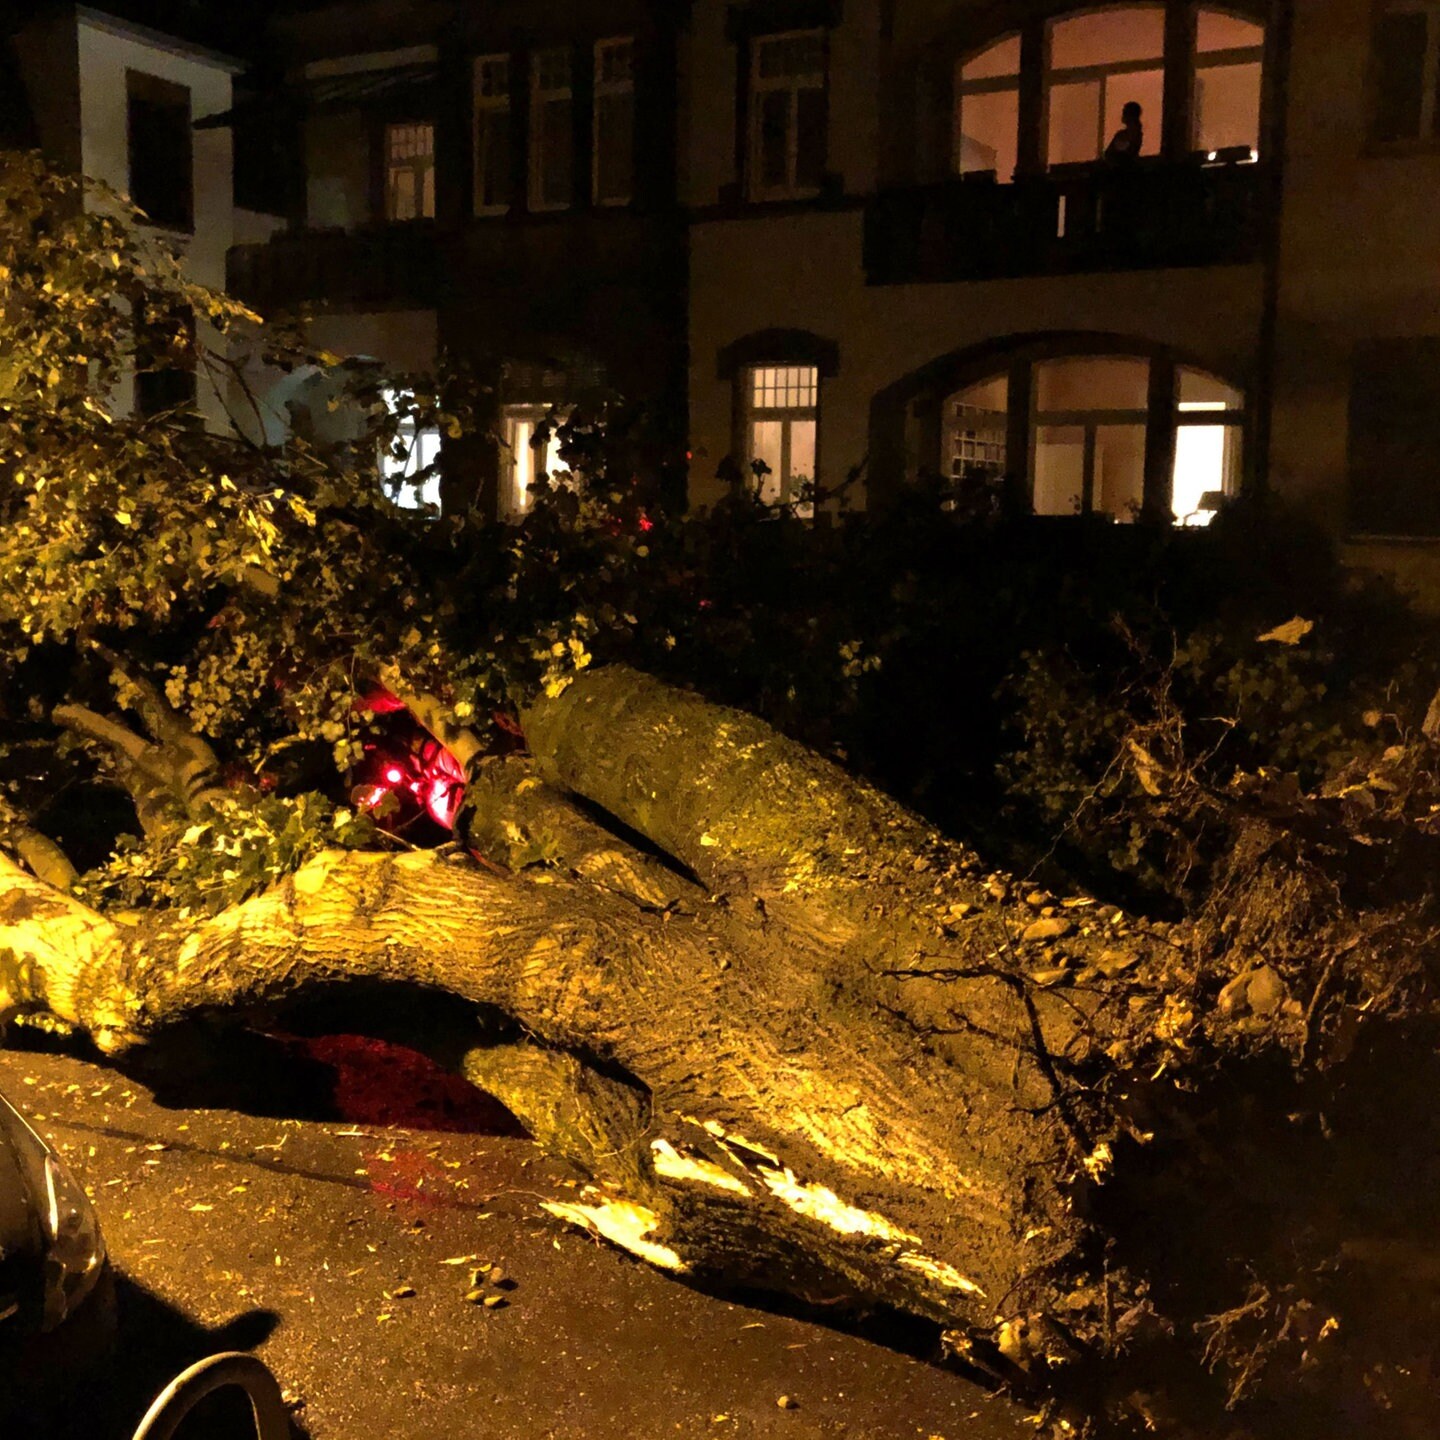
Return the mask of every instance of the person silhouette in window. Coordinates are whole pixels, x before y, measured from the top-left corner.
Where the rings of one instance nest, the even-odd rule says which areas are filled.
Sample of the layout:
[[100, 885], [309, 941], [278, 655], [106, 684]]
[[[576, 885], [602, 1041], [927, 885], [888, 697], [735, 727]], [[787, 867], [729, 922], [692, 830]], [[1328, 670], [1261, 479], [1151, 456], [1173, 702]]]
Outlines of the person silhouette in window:
[[1143, 109], [1139, 102], [1132, 101], [1125, 104], [1122, 111], [1122, 126], [1111, 139], [1104, 153], [1106, 163], [1124, 165], [1133, 164], [1141, 155], [1144, 140]]

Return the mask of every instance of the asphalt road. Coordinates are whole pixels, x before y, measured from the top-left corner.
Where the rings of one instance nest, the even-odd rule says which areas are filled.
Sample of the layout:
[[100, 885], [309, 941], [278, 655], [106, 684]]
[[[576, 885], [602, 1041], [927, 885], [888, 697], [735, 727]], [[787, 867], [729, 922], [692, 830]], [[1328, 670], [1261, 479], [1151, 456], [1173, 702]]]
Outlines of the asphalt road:
[[[224, 1109], [168, 1108], [143, 1083], [70, 1056], [0, 1051], [0, 1088], [71, 1161], [98, 1203], [119, 1280], [122, 1392], [87, 1432], [89, 1440], [128, 1438], [150, 1392], [185, 1364], [217, 1349], [254, 1349], [271, 1365], [294, 1404], [297, 1432], [319, 1440], [657, 1440], [770, 1436], [794, 1440], [1016, 1440], [1034, 1435], [1019, 1411], [949, 1374], [854, 1335], [704, 1295], [563, 1227], [538, 1210], [542, 1198], [573, 1196], [576, 1180], [524, 1139], [263, 1117]], [[475, 1288], [504, 1302], [485, 1306]]]

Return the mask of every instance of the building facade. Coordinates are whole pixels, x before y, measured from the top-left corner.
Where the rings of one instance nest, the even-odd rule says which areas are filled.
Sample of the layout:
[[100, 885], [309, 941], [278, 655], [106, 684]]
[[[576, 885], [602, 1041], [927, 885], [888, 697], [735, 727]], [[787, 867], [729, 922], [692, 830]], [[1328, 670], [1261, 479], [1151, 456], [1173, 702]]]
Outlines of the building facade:
[[[1036, 516], [1202, 524], [1245, 489], [1267, 487], [1344, 540], [1356, 562], [1428, 575], [1440, 504], [1440, 0], [1160, 0], [1105, 4], [1052, 0], [576, 0], [572, 3], [359, 0], [279, 6], [263, 48], [276, 79], [253, 104], [296, 136], [285, 229], [267, 240], [233, 231], [227, 281], [264, 312], [308, 311], [319, 344], [405, 373], [433, 368], [441, 354], [476, 373], [493, 397], [492, 438], [454, 447], [444, 466], [453, 499], [513, 516], [538, 472], [559, 463], [543, 442], [544, 416], [602, 390], [644, 397], [673, 453], [687, 455], [690, 501], [705, 505], [737, 483], [803, 506], [876, 505], [920, 482], [979, 484]], [[195, 146], [247, 145], [246, 104], [165, 69], [156, 78], [204, 94]], [[196, 235], [195, 256], [213, 271], [219, 240]], [[117, 163], [101, 144], [82, 159], [108, 175]]]
[[[35, 146], [62, 168], [83, 173], [135, 201], [154, 230], [181, 253], [189, 278], [208, 287], [225, 288], [228, 255], [235, 245], [268, 238], [281, 220], [235, 204], [232, 134], [227, 127], [204, 128], [207, 118], [227, 114], [233, 107], [233, 82], [246, 63], [188, 36], [137, 22], [129, 14], [70, 4], [37, 4], [15, 17], [10, 33], [0, 35], [11, 85], [8, 126], [12, 142]], [[186, 368], [154, 369], [126, 375], [111, 400], [118, 414], [194, 405], [210, 425], [224, 426], [235, 398]]]
[[[1432, 0], [1176, 0], [1104, 5], [1058, 0], [807, 0], [747, 6], [697, 0], [687, 40], [697, 85], [689, 134], [691, 492], [703, 499], [735, 461], [742, 475], [763, 459], [771, 489], [784, 494], [809, 473], [830, 493], [858, 475], [870, 502], [922, 477], [990, 477], [1036, 515], [1140, 516], [1198, 525], [1246, 487], [1267, 486], [1348, 543], [1353, 560], [1423, 576], [1440, 523], [1440, 263], [1439, 6]], [[1134, 105], [1141, 121], [1127, 138], [1126, 108]]]

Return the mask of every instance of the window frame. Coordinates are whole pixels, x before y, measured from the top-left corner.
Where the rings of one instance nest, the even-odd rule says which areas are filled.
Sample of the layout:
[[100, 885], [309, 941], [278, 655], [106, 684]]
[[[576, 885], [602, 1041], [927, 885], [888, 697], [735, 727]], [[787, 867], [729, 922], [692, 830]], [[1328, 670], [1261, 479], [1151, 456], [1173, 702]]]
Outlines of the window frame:
[[[967, 96], [1008, 93], [1017, 94], [1015, 148], [1017, 168], [1015, 177], [1101, 163], [1108, 140], [1106, 114], [1107, 89], [1114, 78], [1158, 71], [1162, 78], [1162, 112], [1146, 118], [1147, 135], [1160, 137], [1158, 147], [1144, 157], [1147, 162], [1203, 155], [1196, 135], [1198, 78], [1203, 71], [1259, 62], [1261, 69], [1260, 115], [1251, 158], [1258, 158], [1264, 143], [1269, 111], [1274, 102], [1267, 89], [1271, 36], [1267, 18], [1220, 3], [1190, 3], [1183, 43], [1176, 28], [1165, 22], [1157, 56], [1102, 65], [1055, 67], [1052, 62], [1054, 28], [1060, 23], [1109, 11], [1142, 10], [1166, 16], [1164, 0], [1127, 0], [1109, 4], [1084, 4], [1033, 18], [1016, 27], [1015, 21], [975, 42], [946, 52], [947, 76], [936, 75], [936, 93], [949, 95], [948, 140], [935, 135], [940, 147], [948, 147], [943, 172], [951, 178], [986, 172], [962, 169], [963, 111]], [[1052, 94], [1058, 84], [1100, 81], [1095, 156], [1092, 160], [1065, 162], [1050, 160]], [[1204, 13], [1238, 19], [1260, 30], [1259, 44], [1214, 51], [1198, 50], [1197, 24]], [[1019, 39], [1020, 67], [1014, 74], [963, 81], [961, 70], [996, 47]], [[1395, 0], [1397, 6], [1440, 7], [1440, 0]], [[1188, 128], [1182, 140], [1170, 130], [1183, 111]], [[1174, 154], [1171, 146], [1184, 144], [1185, 154]], [[1007, 176], [995, 175], [998, 183], [1009, 183]], [[1184, 84], [1170, 82], [1183, 72]]]
[[[746, 198], [752, 203], [817, 199], [824, 189], [822, 180], [811, 187], [798, 184], [799, 138], [799, 95], [802, 90], [819, 91], [823, 110], [824, 146], [828, 159], [829, 133], [829, 30], [822, 25], [760, 33], [752, 37], [749, 48], [746, 131]], [[784, 91], [791, 96], [787, 112], [786, 143], [786, 184], [767, 187], [761, 185], [764, 134], [762, 96]], [[761, 77], [762, 57], [767, 46], [803, 39], [815, 39], [821, 50], [820, 68], [804, 76]]]
[[[382, 191], [384, 223], [399, 225], [435, 220], [437, 197], [436, 146], [436, 127], [433, 120], [426, 118], [386, 119], [380, 129]], [[399, 165], [393, 151], [393, 141], [397, 131], [429, 131], [429, 149], [414, 156], [400, 156], [398, 160], [428, 161], [428, 164]], [[414, 176], [419, 185], [416, 214], [402, 217], [396, 213], [395, 175], [406, 169]], [[427, 175], [429, 180], [427, 212]]]
[[[497, 515], [502, 522], [516, 524], [525, 519], [532, 511], [531, 488], [528, 484], [522, 491], [519, 485], [522, 452], [518, 437], [519, 426], [530, 426], [531, 439], [525, 443], [531, 455], [535, 456], [534, 434], [541, 425], [550, 425], [551, 433], [546, 443], [546, 459], [554, 445], [556, 431], [568, 421], [573, 407], [541, 401], [516, 401], [502, 405], [501, 412], [502, 483], [497, 501]], [[559, 474], [574, 475], [569, 467], [553, 470], [546, 467], [543, 472], [553, 484]], [[539, 476], [542, 467], [532, 463], [532, 475]]]
[[[1095, 456], [1099, 430], [1109, 426], [1134, 426], [1144, 431], [1140, 515], [1153, 515], [1160, 506], [1159, 482], [1152, 482], [1153, 471], [1164, 463], [1164, 512], [1172, 528], [1202, 528], [1214, 512], [1175, 513], [1176, 440], [1183, 430], [1207, 428], [1232, 431], [1239, 448], [1221, 475], [1221, 494], [1232, 501], [1243, 488], [1251, 425], [1251, 408], [1244, 388], [1214, 372], [1162, 353], [1122, 349], [1054, 349], [1048, 347], [1024, 350], [1006, 365], [970, 372], [939, 397], [942, 414], [948, 414], [951, 403], [996, 381], [1007, 383], [1005, 482], [1015, 485], [1034, 514], [1037, 447], [1041, 428], [1070, 427], [1083, 431], [1084, 467], [1078, 511], [1035, 516], [1044, 521], [1075, 519], [1129, 523], [1130, 516], [1115, 516], [1095, 505]], [[1047, 364], [1070, 361], [1126, 361], [1144, 364], [1144, 406], [1041, 408], [1040, 370]], [[1219, 402], [1215, 408], [1183, 409], [1181, 395], [1186, 374], [1211, 382], [1233, 396], [1233, 403]], [[939, 444], [940, 475], [954, 481], [948, 438], [942, 422]], [[1007, 442], [1020, 440], [1011, 406], [1020, 396], [1024, 442], [1017, 450]]]
[[[591, 193], [595, 206], [603, 208], [623, 208], [634, 203], [636, 184], [636, 45], [634, 35], [606, 37], [596, 41], [593, 48], [593, 91], [591, 105]], [[630, 105], [630, 152], [627, 158], [629, 182], [625, 196], [604, 197], [601, 189], [602, 161], [602, 138], [601, 109], [603, 100], [627, 97]], [[603, 78], [602, 55], [624, 48], [630, 53], [626, 76], [619, 80]]]
[[1188, 69], [1190, 89], [1189, 119], [1190, 127], [1189, 142], [1192, 153], [1212, 155], [1218, 153], [1202, 146], [1197, 132], [1200, 118], [1197, 100], [1202, 72], [1256, 64], [1260, 65], [1260, 98], [1256, 140], [1251, 147], [1253, 157], [1259, 158], [1264, 139], [1265, 85], [1269, 35], [1267, 26], [1262, 22], [1215, 5], [1200, 5], [1195, 7], [1196, 21], [1201, 12], [1224, 15], [1256, 26], [1262, 31], [1259, 45], [1207, 51], [1200, 51], [1197, 37], [1192, 37]]
[[[494, 52], [475, 56], [472, 65], [472, 213], [478, 217], [491, 217], [510, 213], [514, 206], [514, 59], [508, 52]], [[485, 176], [481, 167], [487, 152], [481, 141], [483, 119], [498, 115], [505, 117], [504, 133], [507, 141], [501, 152], [504, 200], [486, 205], [481, 198], [485, 191]], [[504, 66], [504, 91], [486, 92], [484, 78], [486, 67]]]
[[[438, 471], [444, 443], [438, 425], [421, 426], [413, 408], [415, 398], [412, 391], [384, 386], [380, 395], [390, 414], [396, 418], [394, 434], [389, 443], [378, 444], [377, 464], [379, 485], [382, 496], [396, 511], [433, 518], [442, 510], [441, 488], [442, 477]], [[427, 463], [424, 459], [427, 440], [433, 444], [433, 459]], [[436, 473], [418, 480], [406, 478], [412, 474], [420, 476], [434, 465]], [[402, 442], [406, 448], [403, 460], [394, 452]], [[406, 492], [413, 492], [414, 500], [403, 498]]]
[[[528, 108], [527, 207], [531, 213], [558, 213], [574, 208], [576, 150], [574, 128], [576, 94], [574, 54], [571, 45], [561, 44], [538, 47], [530, 52], [528, 71]], [[546, 105], [564, 105], [568, 113], [569, 124], [566, 132], [569, 155], [570, 186], [562, 200], [547, 200], [545, 196], [544, 151], [539, 139], [541, 134], [540, 117]], [[565, 60], [566, 82], [562, 85], [541, 86], [545, 58], [562, 55]]]
[[[1166, 84], [1168, 35], [1164, 26], [1165, 6], [1155, 0], [1137, 0], [1133, 3], [1086, 7], [1052, 16], [1047, 20], [1045, 30], [1040, 143], [1047, 171], [1066, 164], [1095, 164], [1103, 158], [1108, 142], [1107, 104], [1109, 84], [1113, 77], [1160, 72], [1162, 79], [1162, 114], [1152, 132], [1162, 136], [1156, 151], [1157, 156], [1163, 152], [1165, 111], [1172, 105]], [[1111, 63], [1057, 68], [1052, 59], [1053, 38], [1056, 25], [1087, 16], [1120, 10], [1148, 11], [1157, 13], [1162, 19], [1161, 48], [1157, 56]], [[1050, 158], [1052, 94], [1057, 85], [1095, 82], [1099, 83], [1096, 154], [1089, 159], [1077, 162], [1054, 161]]]
[[[794, 423], [808, 423], [814, 427], [814, 473], [807, 477], [812, 488], [818, 485], [820, 447], [821, 367], [813, 362], [760, 361], [747, 364], [741, 369], [744, 472], [747, 485], [755, 496], [763, 500], [764, 478], [754, 471], [756, 426], [763, 423], [781, 424], [781, 471], [777, 474], [771, 470], [777, 489], [776, 499], [764, 503], [791, 508], [798, 518], [814, 518], [814, 497], [807, 500], [797, 496], [794, 488], [796, 477], [790, 473]], [[808, 371], [809, 381], [784, 382], [787, 388], [795, 382], [812, 396], [810, 405], [764, 405], [757, 401], [761, 374]]]
[[[1382, 0], [1374, 6], [1370, 33], [1366, 117], [1367, 148], [1382, 155], [1421, 153], [1440, 150], [1440, 0]], [[1421, 106], [1417, 134], [1385, 139], [1376, 134], [1383, 83], [1375, 33], [1383, 17], [1397, 14], [1419, 14], [1427, 17], [1425, 54], [1422, 63]]]
[[[1015, 150], [1018, 170], [1019, 163], [1024, 63], [1024, 40], [1022, 31], [1013, 30], [1002, 34], [957, 58], [954, 67], [951, 153], [951, 169], [955, 175], [984, 174], [988, 172], [977, 170], [967, 171], [962, 168], [964, 108], [966, 97], [994, 94], [1014, 93], [1016, 97], [1016, 119]], [[993, 76], [967, 81], [962, 77], [964, 68], [989, 52], [1013, 41], [1020, 45], [1014, 74]], [[1010, 183], [1015, 176], [1003, 177], [996, 171], [995, 176], [998, 183]]]
[[[132, 202], [145, 213], [147, 222], [157, 228], [180, 234], [194, 234], [196, 211], [195, 161], [193, 124], [194, 104], [192, 87], [128, 66], [125, 71], [126, 131], [126, 185]], [[135, 196], [137, 105], [157, 113], [165, 109], [183, 117], [178, 128], [187, 172], [178, 194], [179, 204], [162, 214], [154, 214]]]

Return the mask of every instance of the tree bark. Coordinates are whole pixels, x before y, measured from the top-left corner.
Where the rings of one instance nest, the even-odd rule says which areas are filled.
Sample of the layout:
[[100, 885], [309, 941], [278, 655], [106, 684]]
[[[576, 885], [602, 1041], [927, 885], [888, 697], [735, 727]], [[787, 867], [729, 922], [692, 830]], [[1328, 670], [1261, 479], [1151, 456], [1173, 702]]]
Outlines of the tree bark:
[[524, 716], [534, 759], [472, 764], [470, 839], [488, 863], [446, 853], [325, 853], [267, 892], [206, 920], [157, 913], [139, 924], [117, 924], [7, 862], [0, 874], [0, 1013], [44, 1007], [117, 1052], [197, 1017], [273, 1015], [339, 987], [401, 985], [458, 998], [475, 1012], [474, 1032], [435, 1043], [472, 1081], [502, 1098], [543, 1142], [584, 1168], [592, 1188], [556, 1212], [671, 1270], [866, 1306], [890, 1306], [936, 1321], [970, 1357], [1019, 1372], [1108, 1335], [1129, 1281], [1118, 1269], [1106, 1276], [1087, 1206], [1129, 1123], [1105, 1078], [1121, 1072], [1137, 1024], [1166, 1020], [1181, 933], [1136, 926], [1085, 896], [1045, 896], [988, 867], [887, 798], [757, 721], [619, 668], [586, 675]]

